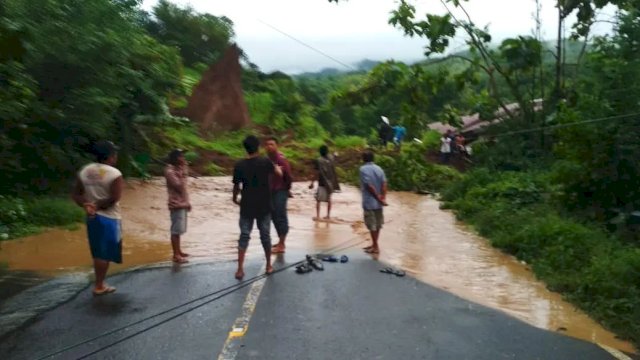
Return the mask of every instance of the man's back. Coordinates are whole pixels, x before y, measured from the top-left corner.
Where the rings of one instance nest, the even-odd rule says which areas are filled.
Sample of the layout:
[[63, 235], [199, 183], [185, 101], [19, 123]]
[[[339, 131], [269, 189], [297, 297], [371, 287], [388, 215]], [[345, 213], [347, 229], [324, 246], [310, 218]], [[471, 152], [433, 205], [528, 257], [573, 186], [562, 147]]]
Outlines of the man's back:
[[[85, 196], [87, 201], [95, 203], [95, 202], [107, 199], [111, 196], [111, 185], [116, 179], [122, 176], [122, 173], [117, 169], [109, 165], [98, 163], [91, 163], [82, 168], [78, 174], [78, 178], [82, 183], [85, 190]], [[118, 202], [115, 205], [108, 209], [99, 210], [97, 213], [106, 217], [118, 219], [120, 218], [120, 208]]]
[[274, 172], [274, 165], [270, 160], [264, 157], [255, 157], [253, 158], [245, 159], [238, 162], [235, 167], [233, 180], [234, 184], [242, 184], [241, 213], [244, 216], [256, 216], [263, 215], [271, 211], [271, 192], [270, 188], [269, 175]]
[[363, 201], [362, 205], [365, 210], [374, 210], [382, 208], [382, 206], [378, 200], [367, 190], [367, 185], [372, 185], [378, 194], [382, 192], [383, 185], [386, 181], [386, 176], [383, 170], [379, 166], [372, 162], [369, 162], [360, 167], [360, 178], [362, 195]]

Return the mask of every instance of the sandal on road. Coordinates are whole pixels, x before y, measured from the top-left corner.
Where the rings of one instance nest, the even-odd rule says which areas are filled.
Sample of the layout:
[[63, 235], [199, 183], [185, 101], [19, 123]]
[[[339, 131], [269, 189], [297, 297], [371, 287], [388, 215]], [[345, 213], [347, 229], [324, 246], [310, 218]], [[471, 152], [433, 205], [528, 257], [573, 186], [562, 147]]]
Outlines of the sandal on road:
[[401, 270], [397, 270], [392, 268], [393, 267], [387, 267], [379, 270], [383, 273], [391, 274], [395, 275], [399, 277], [403, 277], [406, 275], [405, 271]]
[[301, 274], [303, 274], [311, 272], [314, 269], [307, 263], [303, 263], [297, 266], [296, 267], [296, 273]]
[[111, 286], [105, 286], [101, 289], [94, 289], [93, 291], [93, 295], [95, 296], [99, 296], [115, 292], [116, 290], [116, 288]]
[[326, 256], [321, 259], [326, 262], [330, 262], [334, 263], [339, 261], [338, 258], [332, 255], [328, 256]]
[[323, 271], [324, 269], [323, 263], [318, 259], [309, 255], [306, 256], [306, 257], [308, 264], [316, 270], [318, 270]]
[[364, 253], [373, 254], [379, 254], [379, 249], [370, 248], [363, 250], [366, 252]]

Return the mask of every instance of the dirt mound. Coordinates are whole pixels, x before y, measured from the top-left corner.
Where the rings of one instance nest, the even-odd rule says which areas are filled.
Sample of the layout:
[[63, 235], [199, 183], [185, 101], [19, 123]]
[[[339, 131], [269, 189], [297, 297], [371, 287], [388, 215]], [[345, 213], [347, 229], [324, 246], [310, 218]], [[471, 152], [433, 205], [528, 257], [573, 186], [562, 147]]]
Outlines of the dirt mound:
[[185, 110], [184, 115], [198, 124], [203, 134], [206, 135], [220, 131], [237, 130], [247, 126], [251, 122], [247, 106], [244, 100], [241, 82], [241, 73], [242, 69], [239, 62], [240, 49], [234, 45], [227, 49], [221, 60], [217, 63], [212, 65], [203, 75], [201, 80], [194, 88]]

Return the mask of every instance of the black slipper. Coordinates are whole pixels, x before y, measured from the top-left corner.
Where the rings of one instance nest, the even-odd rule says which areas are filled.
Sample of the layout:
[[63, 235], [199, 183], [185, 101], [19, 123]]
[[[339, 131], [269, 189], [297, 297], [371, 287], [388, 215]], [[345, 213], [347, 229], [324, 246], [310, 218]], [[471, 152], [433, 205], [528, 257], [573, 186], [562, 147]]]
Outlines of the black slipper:
[[399, 277], [404, 277], [406, 274], [406, 272], [402, 270], [398, 270], [394, 269], [391, 267], [387, 267], [379, 270], [383, 273], [391, 274], [395, 275]]
[[323, 263], [318, 259], [309, 255], [306, 256], [309, 265], [313, 267], [316, 271], [317, 270], [323, 271], [324, 269]]
[[390, 267], [385, 267], [387, 268], [380, 269], [380, 272], [389, 274], [393, 274], [394, 272], [394, 270]]
[[296, 273], [300, 274], [304, 274], [312, 271], [313, 270], [309, 265], [308, 263], [304, 263], [297, 266], [296, 267]]
[[328, 256], [326, 256], [322, 258], [323, 261], [330, 262], [334, 263], [339, 261], [338, 258], [332, 255]]

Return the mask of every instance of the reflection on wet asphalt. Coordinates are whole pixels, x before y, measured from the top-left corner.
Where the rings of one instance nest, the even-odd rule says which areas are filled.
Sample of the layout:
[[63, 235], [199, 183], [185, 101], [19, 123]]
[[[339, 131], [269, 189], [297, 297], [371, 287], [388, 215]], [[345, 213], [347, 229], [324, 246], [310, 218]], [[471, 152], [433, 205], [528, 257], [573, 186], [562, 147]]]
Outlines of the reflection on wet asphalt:
[[[381, 236], [381, 260], [403, 269], [420, 280], [453, 293], [461, 297], [508, 313], [533, 325], [631, 352], [634, 348], [605, 330], [587, 316], [545, 288], [525, 265], [491, 247], [486, 240], [478, 237], [457, 222], [452, 214], [439, 209], [439, 203], [430, 197], [407, 193], [391, 193], [389, 197], [390, 206], [385, 209], [386, 224]], [[298, 257], [304, 254], [338, 248], [355, 252], [368, 235], [363, 223], [358, 189], [345, 187], [342, 193], [334, 194], [333, 220], [312, 221], [316, 208], [312, 190], [306, 189], [306, 184], [296, 183], [293, 190], [295, 197], [289, 201], [289, 218], [291, 229], [287, 243], [287, 253], [275, 258], [275, 264], [282, 263], [287, 256]], [[6, 264], [6, 268], [0, 275], [0, 293], [7, 295], [48, 277], [70, 272], [90, 270], [91, 261], [84, 231], [52, 230], [39, 235], [12, 241], [0, 242], [0, 264]], [[188, 232], [183, 239], [183, 250], [190, 253], [195, 261], [222, 261], [235, 259], [238, 233], [238, 207], [231, 202], [231, 183], [229, 177], [191, 179], [190, 190], [193, 210], [189, 215]], [[162, 178], [144, 182], [130, 181], [123, 197], [123, 240], [124, 264], [114, 266], [112, 271], [118, 271], [140, 265], [170, 261], [170, 247], [168, 239], [169, 215], [166, 206], [166, 192]], [[263, 255], [255, 229], [247, 256], [258, 258]], [[104, 309], [108, 312], [118, 309]], [[21, 275], [26, 281], [20, 282]]]

